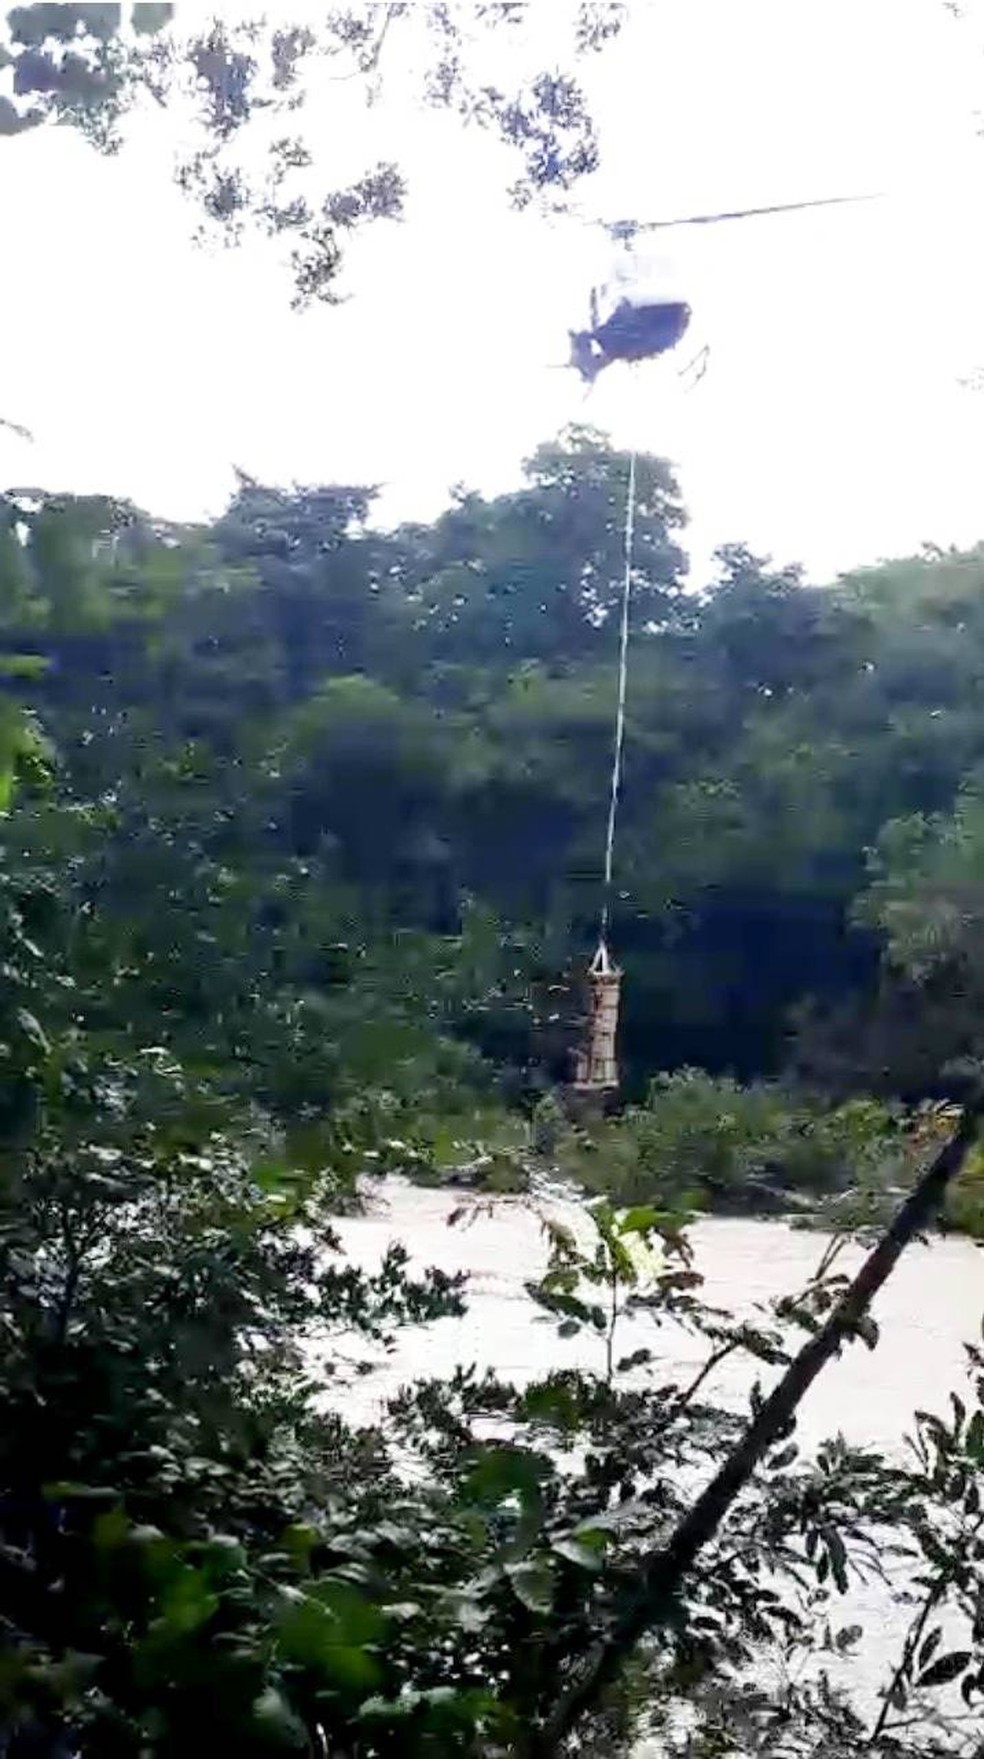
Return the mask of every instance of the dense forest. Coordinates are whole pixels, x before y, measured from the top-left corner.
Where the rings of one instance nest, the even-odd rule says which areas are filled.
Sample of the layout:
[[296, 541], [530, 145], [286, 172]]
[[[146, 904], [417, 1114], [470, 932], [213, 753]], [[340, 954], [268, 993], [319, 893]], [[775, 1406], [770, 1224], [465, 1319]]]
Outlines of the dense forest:
[[[6, 880], [55, 912], [64, 942], [60, 1020], [108, 1045], [145, 1039], [192, 1066], [217, 1097], [244, 1096], [279, 1120], [334, 1134], [351, 1108], [372, 1139], [426, 1142], [483, 1112], [530, 1112], [566, 1083], [582, 1017], [581, 977], [597, 933], [615, 682], [615, 624], [627, 458], [583, 427], [539, 448], [520, 491], [489, 500], [461, 489], [434, 525], [377, 530], [368, 487], [271, 490], [247, 479], [215, 525], [177, 530], [115, 503], [23, 493], [6, 498], [2, 582], [10, 745]], [[720, 553], [718, 578], [702, 587], [688, 580], [681, 538], [685, 515], [670, 466], [651, 456], [640, 461], [628, 723], [611, 940], [626, 970], [622, 1032], [625, 1099], [643, 1107], [655, 1077], [691, 1072], [653, 1090], [688, 1114], [745, 1106], [761, 1136], [764, 1111], [828, 1113], [865, 1098], [888, 1112], [958, 1095], [979, 1053], [981, 968], [976, 944], [983, 647], [979, 556], [929, 553], [816, 588], [734, 546]]]

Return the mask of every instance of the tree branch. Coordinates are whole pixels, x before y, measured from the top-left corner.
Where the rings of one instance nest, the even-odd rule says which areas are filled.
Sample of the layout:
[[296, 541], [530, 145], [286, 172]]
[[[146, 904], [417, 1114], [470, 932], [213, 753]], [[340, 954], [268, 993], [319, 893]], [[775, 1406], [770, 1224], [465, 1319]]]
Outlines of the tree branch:
[[[890, 1683], [884, 1692], [878, 1717], [866, 1745], [872, 1748], [888, 1728], [888, 1720], [895, 1703], [895, 1696], [900, 1686], [909, 1678], [928, 1620], [939, 1607], [955, 1578], [955, 1561], [951, 1558], [931, 1583], [923, 1605], [906, 1635], [901, 1656]], [[971, 1541], [976, 1541], [984, 1522], [984, 1512], [978, 1518], [970, 1534]], [[895, 1724], [895, 1729], [907, 1725]]]
[[744, 1436], [661, 1549], [651, 1555], [610, 1633], [531, 1739], [529, 1751], [537, 1759], [549, 1759], [575, 1725], [595, 1707], [644, 1634], [663, 1623], [680, 1584], [773, 1443], [785, 1432], [813, 1381], [845, 1342], [853, 1338], [873, 1299], [893, 1271], [906, 1246], [932, 1221], [974, 1142], [984, 1101], [980, 1096], [963, 1109], [957, 1127], [901, 1207], [820, 1330], [806, 1342], [746, 1430]]
[[949, 1584], [949, 1572], [945, 1571], [938, 1576], [932, 1584], [914, 1623], [907, 1632], [901, 1656], [888, 1687], [884, 1692], [878, 1716], [867, 1742], [869, 1748], [874, 1747], [885, 1732], [891, 1711], [895, 1706], [895, 1696], [901, 1685], [908, 1677], [915, 1654], [929, 1619], [940, 1603]]

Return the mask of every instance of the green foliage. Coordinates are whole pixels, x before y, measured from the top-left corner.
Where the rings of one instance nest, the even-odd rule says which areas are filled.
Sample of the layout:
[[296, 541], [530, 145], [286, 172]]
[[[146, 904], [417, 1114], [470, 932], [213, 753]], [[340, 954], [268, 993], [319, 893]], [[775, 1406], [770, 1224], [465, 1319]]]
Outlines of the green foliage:
[[[523, 489], [490, 502], [462, 493], [432, 528], [370, 529], [371, 492], [348, 485], [271, 491], [244, 477], [229, 511], [207, 531], [165, 528], [106, 498], [10, 497], [0, 533], [0, 596], [9, 698], [5, 799], [17, 773], [27, 785], [9, 840], [39, 870], [67, 862], [63, 917], [71, 978], [87, 1030], [142, 1029], [223, 1092], [249, 1096], [282, 1121], [318, 1129], [334, 1165], [404, 1140], [418, 1171], [434, 1170], [414, 1114], [453, 1118], [535, 1096], [567, 1076], [578, 1025], [575, 971], [595, 936], [613, 690], [611, 617], [620, 585], [619, 518], [628, 460], [580, 427], [535, 453]], [[837, 1187], [865, 1149], [840, 1116], [842, 1102], [937, 1096], [977, 1052], [973, 959], [973, 780], [964, 783], [951, 829], [945, 812], [966, 764], [984, 759], [964, 698], [972, 693], [979, 562], [972, 555], [875, 572], [822, 593], [732, 547], [712, 594], [683, 595], [678, 492], [664, 463], [643, 457], [630, 697], [614, 937], [628, 973], [620, 1044], [632, 1114], [605, 1146], [646, 1196], [656, 1175], [713, 1203], [762, 1203]], [[58, 754], [58, 797], [42, 812], [35, 795], [43, 752], [23, 730], [25, 705]], [[658, 1108], [638, 1104], [658, 1070], [701, 1067], [723, 1081], [720, 1106], [695, 1074], [666, 1089]], [[961, 716], [958, 741], [939, 742], [939, 716]], [[952, 944], [945, 969], [937, 944], [944, 915]], [[912, 936], [937, 937], [930, 967]], [[965, 1006], [953, 1005], [955, 957]], [[879, 937], [891, 958], [878, 976]]]
[[984, 1238], [984, 1155], [978, 1150], [972, 1154], [948, 1195], [945, 1213], [946, 1222], [955, 1229], [979, 1240]]
[[975, 778], [969, 778], [956, 799], [953, 814], [931, 816], [919, 815], [891, 821], [884, 827], [871, 860], [871, 883], [859, 907], [859, 915], [883, 931], [889, 960], [919, 985], [928, 982], [940, 971], [960, 967], [972, 982], [977, 975], [984, 905], [980, 887], [981, 858], [984, 847], [984, 807]]
[[654, 1081], [646, 1107], [628, 1109], [621, 1117], [574, 1136], [562, 1154], [562, 1163], [589, 1185], [615, 1190], [622, 1201], [690, 1204], [736, 1210], [793, 1209], [850, 1191], [856, 1197], [869, 1183], [882, 1192], [898, 1184], [905, 1156], [898, 1118], [876, 1101], [854, 1100], [833, 1109], [819, 1100], [774, 1083], [758, 1082], [745, 1087], [728, 1077], [713, 1077], [700, 1070], [687, 1069]]
[[[258, 1121], [251, 1137], [201, 1133], [188, 1076], [157, 1050], [121, 1063], [93, 1064], [71, 1043], [47, 1047], [43, 1110], [28, 1140], [5, 1155], [0, 1200], [0, 1264], [5, 1292], [0, 1515], [3, 1567], [0, 1613], [6, 1632], [3, 1713], [52, 1741], [65, 1715], [92, 1752], [170, 1751], [196, 1727], [205, 1695], [220, 1685], [224, 1734], [272, 1751], [289, 1726], [304, 1732], [302, 1679], [311, 1679], [355, 1703], [379, 1680], [369, 1652], [385, 1616], [343, 1571], [326, 1570], [307, 1592], [289, 1585], [311, 1569], [299, 1522], [343, 1486], [371, 1442], [314, 1413], [303, 1371], [302, 1340], [313, 1325], [386, 1339], [394, 1326], [460, 1310], [457, 1286], [441, 1276], [408, 1278], [405, 1255], [395, 1251], [373, 1277], [340, 1263], [321, 1180], [312, 1173], [272, 1181], [270, 1129]], [[282, 1533], [288, 1547], [280, 1562], [273, 1556]]]

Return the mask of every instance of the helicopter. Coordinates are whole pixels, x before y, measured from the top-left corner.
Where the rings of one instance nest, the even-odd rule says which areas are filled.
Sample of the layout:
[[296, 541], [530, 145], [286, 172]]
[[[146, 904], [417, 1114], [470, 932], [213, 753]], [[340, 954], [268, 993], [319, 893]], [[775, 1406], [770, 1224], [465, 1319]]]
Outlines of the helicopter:
[[[586, 328], [569, 330], [570, 354], [568, 364], [590, 388], [603, 370], [619, 362], [630, 364], [657, 358], [674, 350], [690, 329], [692, 306], [661, 265], [654, 268], [635, 250], [638, 234], [685, 227], [711, 224], [875, 199], [872, 195], [844, 195], [648, 222], [626, 221], [592, 221], [623, 247], [610, 282], [601, 288], [592, 288], [589, 298], [589, 323]], [[709, 351], [705, 345], [683, 371], [702, 378]]]

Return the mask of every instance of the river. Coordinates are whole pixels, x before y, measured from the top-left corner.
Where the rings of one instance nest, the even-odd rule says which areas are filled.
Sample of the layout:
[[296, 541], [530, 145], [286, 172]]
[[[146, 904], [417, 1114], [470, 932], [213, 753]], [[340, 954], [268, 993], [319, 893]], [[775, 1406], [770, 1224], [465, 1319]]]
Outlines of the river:
[[[348, 1388], [345, 1409], [370, 1419], [396, 1387], [418, 1376], [437, 1376], [473, 1362], [521, 1382], [560, 1365], [602, 1366], [602, 1344], [591, 1336], [560, 1341], [553, 1325], [540, 1319], [523, 1286], [543, 1270], [548, 1249], [534, 1202], [524, 1198], [497, 1199], [491, 1209], [479, 1200], [390, 1180], [370, 1190], [366, 1214], [346, 1220], [339, 1229], [351, 1260], [372, 1269], [391, 1240], [401, 1241], [415, 1265], [469, 1273], [469, 1304], [466, 1316], [400, 1332], [394, 1352], [379, 1355], [377, 1372]], [[899, 1452], [915, 1408], [946, 1410], [949, 1390], [964, 1392], [963, 1340], [979, 1338], [984, 1304], [984, 1256], [979, 1246], [958, 1237], [910, 1247], [874, 1308], [882, 1336], [874, 1352], [858, 1342], [825, 1370], [802, 1403], [798, 1431], [801, 1448], [810, 1449], [826, 1437], [842, 1431], [849, 1441]], [[801, 1288], [817, 1264], [824, 1237], [776, 1221], [712, 1218], [697, 1222], [691, 1234], [707, 1300], [741, 1314], [772, 1297]], [[878, 1587], [854, 1585], [837, 1607], [841, 1623], [862, 1623], [866, 1630], [857, 1663], [858, 1690], [866, 1700], [876, 1693], [896, 1657], [904, 1622]], [[754, 1374], [770, 1384], [770, 1370], [731, 1361], [712, 1388], [727, 1402], [744, 1399]], [[625, 1351], [655, 1341], [651, 1324], [641, 1317], [622, 1320], [618, 1343]], [[681, 1335], [668, 1341], [673, 1365], [696, 1364], [704, 1356], [699, 1344]], [[569, 1221], [577, 1212], [561, 1199], [551, 1196], [539, 1206]], [[843, 1253], [839, 1267], [851, 1271], [862, 1254], [853, 1246]], [[464, 1208], [468, 1223], [448, 1226], [451, 1212]]]

